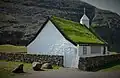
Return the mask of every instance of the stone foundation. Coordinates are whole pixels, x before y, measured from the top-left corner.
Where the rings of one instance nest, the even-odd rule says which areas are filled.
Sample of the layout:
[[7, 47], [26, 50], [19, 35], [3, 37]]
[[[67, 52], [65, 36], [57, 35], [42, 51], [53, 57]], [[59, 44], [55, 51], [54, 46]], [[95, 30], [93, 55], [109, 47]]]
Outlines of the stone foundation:
[[115, 54], [117, 55], [108, 55], [102, 56], [88, 57], [82, 57], [79, 59], [79, 63], [78, 68], [85, 71], [93, 71], [101, 68], [105, 66], [103, 65], [110, 63], [119, 62], [120, 60], [120, 54]]

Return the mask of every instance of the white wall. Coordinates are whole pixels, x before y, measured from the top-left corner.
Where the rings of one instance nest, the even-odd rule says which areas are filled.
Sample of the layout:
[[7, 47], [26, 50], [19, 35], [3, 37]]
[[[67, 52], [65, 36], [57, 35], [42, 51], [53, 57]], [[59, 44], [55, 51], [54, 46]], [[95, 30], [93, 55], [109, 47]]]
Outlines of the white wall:
[[89, 29], [89, 20], [81, 20], [80, 23], [83, 24], [85, 24]]
[[44, 28], [43, 28], [41, 32], [36, 38], [36, 39], [27, 46], [27, 52], [30, 54], [36, 54], [51, 55], [64, 55], [64, 52], [65, 48], [72, 47], [76, 47], [74, 45], [65, 39], [62, 35], [56, 28], [52, 23], [53, 22], [49, 21], [48, 22]]
[[106, 48], [106, 54], [109, 54], [107, 45], [105, 48]]

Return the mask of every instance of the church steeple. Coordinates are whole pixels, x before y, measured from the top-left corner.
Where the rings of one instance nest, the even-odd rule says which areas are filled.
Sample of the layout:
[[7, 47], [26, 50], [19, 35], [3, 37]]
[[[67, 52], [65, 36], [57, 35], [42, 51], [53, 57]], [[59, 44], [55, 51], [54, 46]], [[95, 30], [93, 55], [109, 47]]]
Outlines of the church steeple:
[[89, 29], [89, 19], [86, 14], [86, 9], [84, 7], [84, 13], [81, 19], [80, 18], [80, 23], [86, 25]]
[[86, 12], [84, 7], [84, 9], [84, 15]]

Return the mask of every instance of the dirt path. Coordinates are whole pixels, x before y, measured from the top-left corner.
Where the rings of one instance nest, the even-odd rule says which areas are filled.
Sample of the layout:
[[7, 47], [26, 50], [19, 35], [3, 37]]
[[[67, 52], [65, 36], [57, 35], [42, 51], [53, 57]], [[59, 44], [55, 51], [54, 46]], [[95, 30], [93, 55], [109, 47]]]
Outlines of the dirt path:
[[18, 76], [14, 78], [120, 78], [120, 72], [86, 72], [80, 71], [76, 69], [71, 69], [63, 68], [59, 70], [44, 71], [37, 71], [39, 72], [32, 71], [25, 74], [19, 75], [20, 76], [16, 75]]

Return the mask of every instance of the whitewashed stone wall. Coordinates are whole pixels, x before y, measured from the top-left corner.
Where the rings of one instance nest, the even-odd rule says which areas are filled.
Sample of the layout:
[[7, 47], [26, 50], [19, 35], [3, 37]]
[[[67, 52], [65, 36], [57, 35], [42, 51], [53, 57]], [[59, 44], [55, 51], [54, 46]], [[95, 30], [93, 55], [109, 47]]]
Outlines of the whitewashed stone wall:
[[64, 55], [64, 50], [69, 47], [75, 47], [73, 44], [66, 40], [63, 36], [57, 29], [50, 20], [49, 22], [48, 20], [48, 22], [41, 32], [40, 33], [32, 43], [31, 43], [27, 46], [27, 50], [28, 54], [35, 54], [50, 55]]

